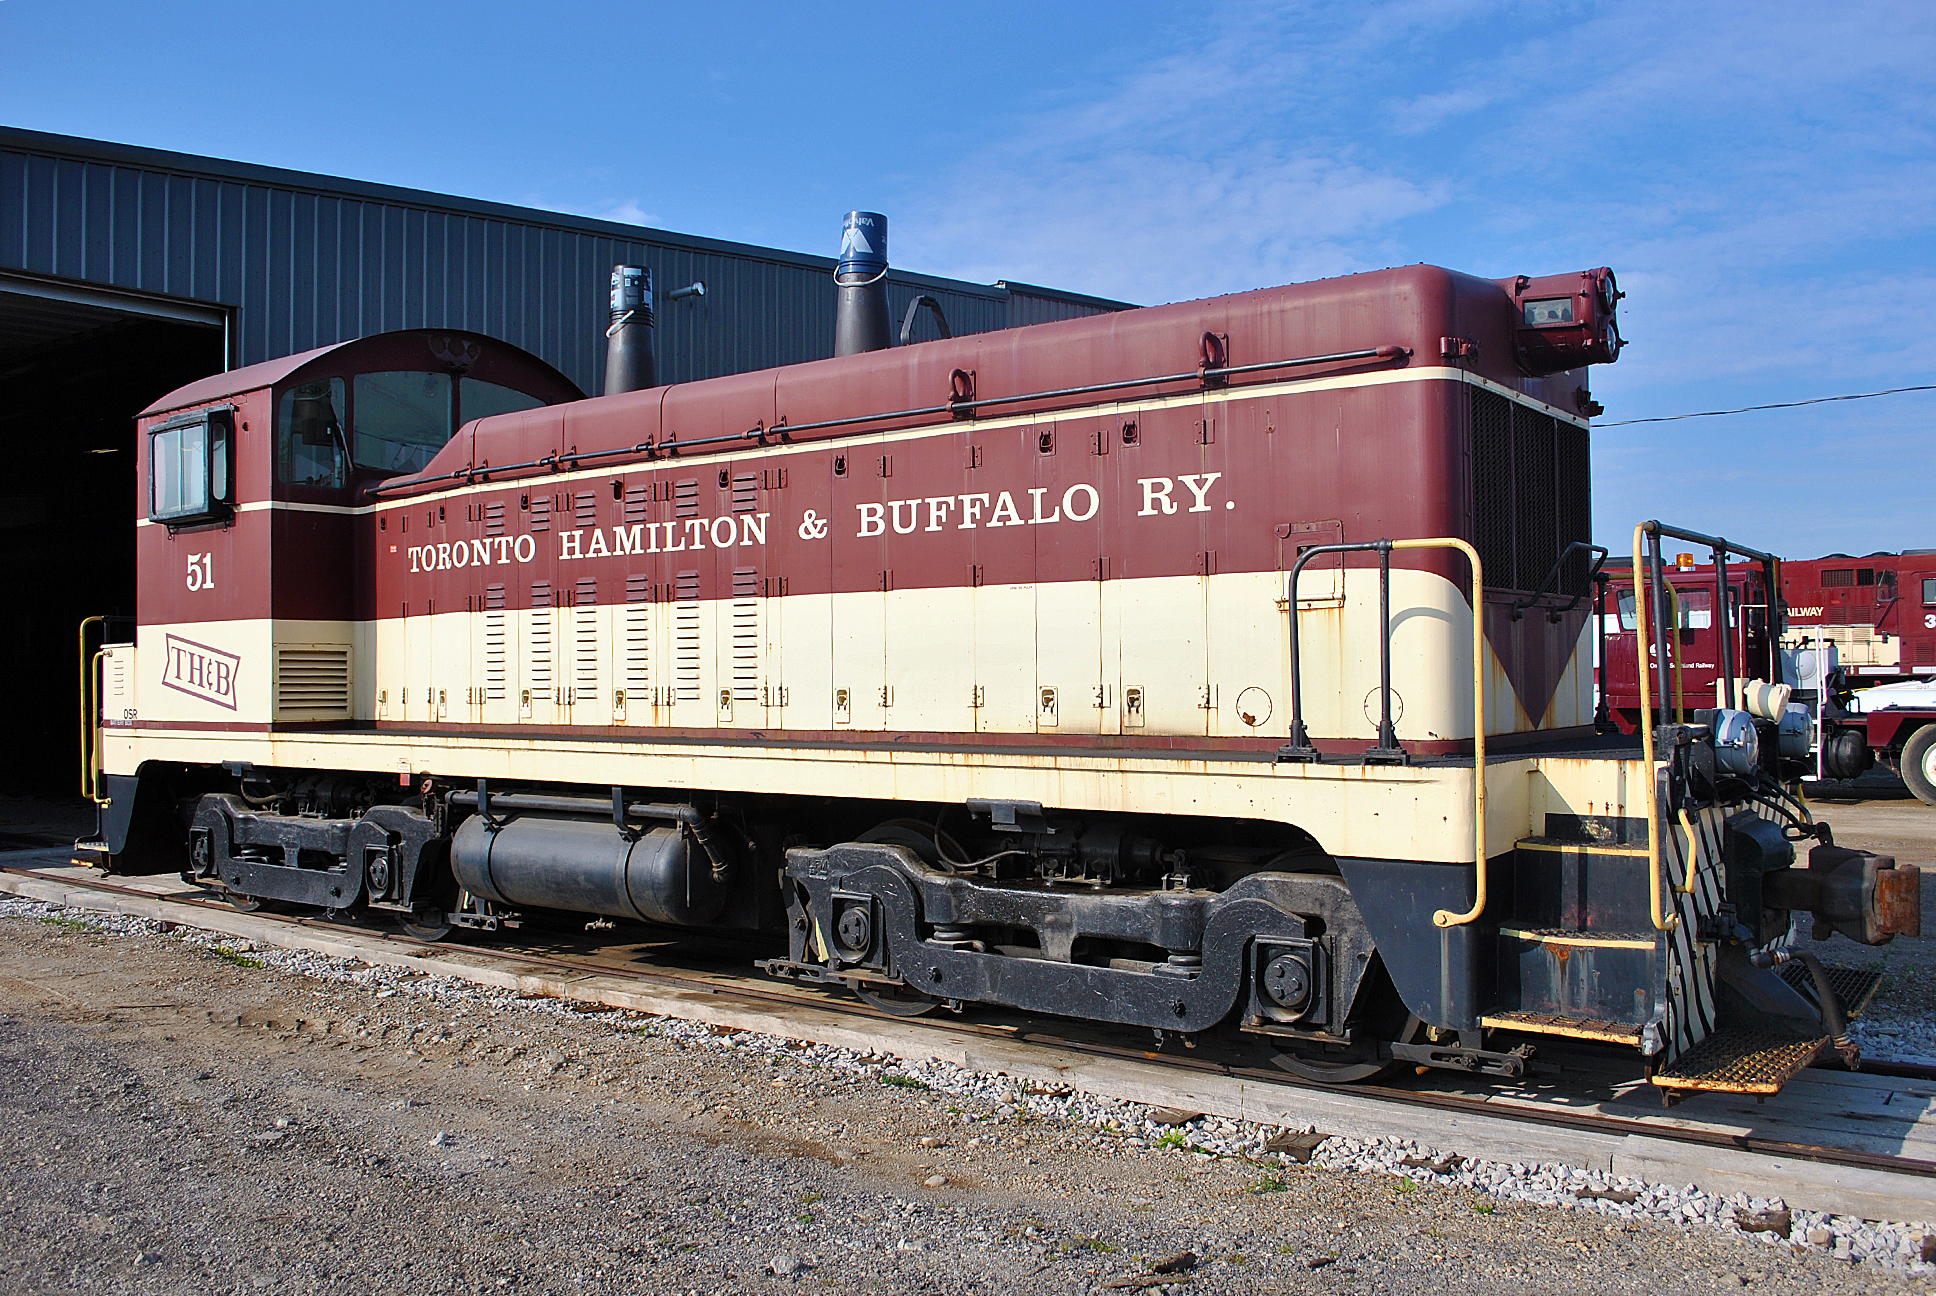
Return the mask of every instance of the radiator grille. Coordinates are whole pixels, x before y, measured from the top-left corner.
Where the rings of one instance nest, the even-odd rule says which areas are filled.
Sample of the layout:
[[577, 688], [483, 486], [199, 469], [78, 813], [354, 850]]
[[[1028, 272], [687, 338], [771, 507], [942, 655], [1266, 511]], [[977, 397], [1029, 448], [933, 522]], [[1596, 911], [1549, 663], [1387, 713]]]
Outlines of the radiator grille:
[[[1532, 592], [1540, 587], [1569, 543], [1591, 540], [1590, 455], [1589, 432], [1482, 388], [1469, 388], [1473, 484], [1473, 539], [1485, 568], [1487, 586]], [[1570, 555], [1556, 582], [1547, 589], [1571, 594], [1583, 588], [1589, 561], [1584, 551]]]
[[323, 712], [345, 714], [350, 710], [350, 656], [348, 647], [322, 646], [318, 647], [285, 647], [277, 649], [277, 715]]

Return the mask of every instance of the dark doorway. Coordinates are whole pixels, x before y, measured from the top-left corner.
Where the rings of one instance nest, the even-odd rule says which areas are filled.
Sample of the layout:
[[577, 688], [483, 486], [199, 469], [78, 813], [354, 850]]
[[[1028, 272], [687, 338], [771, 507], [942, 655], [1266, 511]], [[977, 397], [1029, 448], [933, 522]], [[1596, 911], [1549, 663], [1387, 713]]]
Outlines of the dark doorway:
[[[6, 742], [0, 744], [0, 793], [71, 796], [80, 792], [78, 625], [88, 615], [132, 618], [135, 608], [135, 415], [150, 402], [185, 383], [225, 368], [225, 340], [222, 328], [12, 294], [0, 286], [0, 513], [0, 536], [12, 591], [0, 646], [0, 672], [9, 696]], [[132, 637], [130, 619], [113, 638]]]

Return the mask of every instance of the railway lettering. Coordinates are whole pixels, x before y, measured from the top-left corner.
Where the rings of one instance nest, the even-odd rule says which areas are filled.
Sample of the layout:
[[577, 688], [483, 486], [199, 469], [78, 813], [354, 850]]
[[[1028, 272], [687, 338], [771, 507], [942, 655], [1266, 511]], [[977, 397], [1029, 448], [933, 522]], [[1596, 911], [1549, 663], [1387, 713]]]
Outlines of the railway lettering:
[[241, 659], [234, 654], [169, 634], [165, 637], [163, 686], [233, 711], [237, 709], [236, 685]]
[[605, 529], [576, 529], [559, 532], [559, 561], [636, 554], [671, 553], [711, 548], [758, 547], [766, 545], [769, 512], [655, 523], [644, 523], [610, 528], [611, 538], [608, 543]]
[[1085, 522], [1094, 517], [1100, 509], [1100, 495], [1094, 486], [1079, 482], [1064, 491], [1058, 504], [1049, 504], [1046, 516], [1043, 507], [1050, 488], [1026, 488], [1031, 509], [1025, 518], [1012, 492], [1002, 491], [993, 495], [982, 492], [857, 504], [858, 522], [857, 539], [886, 534], [890, 524], [895, 534], [911, 534], [916, 531], [937, 532], [948, 529], [951, 513], [960, 516], [952, 529], [971, 530], [986, 527], [1042, 525], [1068, 521]]
[[529, 563], [535, 559], [536, 542], [529, 534], [515, 537], [504, 536], [411, 547], [408, 551], [412, 573], [446, 570], [473, 566], [507, 565], [511, 563]]

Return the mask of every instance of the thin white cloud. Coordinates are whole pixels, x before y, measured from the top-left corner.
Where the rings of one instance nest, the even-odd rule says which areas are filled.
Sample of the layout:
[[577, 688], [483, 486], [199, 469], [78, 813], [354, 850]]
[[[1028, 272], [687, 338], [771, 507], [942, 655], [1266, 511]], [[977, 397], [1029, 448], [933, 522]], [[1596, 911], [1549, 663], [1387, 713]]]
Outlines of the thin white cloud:
[[611, 201], [578, 213], [595, 218], [625, 224], [643, 226], [658, 226], [659, 218], [646, 211], [633, 198], [620, 201]]

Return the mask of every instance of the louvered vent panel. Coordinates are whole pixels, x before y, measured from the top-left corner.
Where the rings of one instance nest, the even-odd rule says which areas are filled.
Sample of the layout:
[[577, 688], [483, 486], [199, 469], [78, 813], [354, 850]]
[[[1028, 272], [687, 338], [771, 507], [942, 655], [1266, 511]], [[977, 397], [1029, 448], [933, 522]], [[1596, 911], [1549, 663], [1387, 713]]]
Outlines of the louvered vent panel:
[[699, 513], [698, 491], [699, 485], [697, 479], [687, 479], [674, 482], [674, 517], [680, 519], [697, 517]]
[[350, 708], [350, 655], [347, 647], [321, 646], [317, 647], [283, 647], [277, 649], [277, 715], [320, 712], [347, 713]]
[[641, 602], [628, 604], [623, 611], [624, 661], [625, 685], [629, 694], [636, 695], [640, 702], [644, 701], [651, 687], [651, 604]]
[[[485, 613], [485, 691], [487, 701], [501, 701], [506, 697], [507, 679], [507, 613], [501, 610], [492, 610]], [[498, 598], [495, 608], [502, 609], [502, 586], [493, 586]]]
[[674, 642], [674, 686], [680, 701], [698, 701], [701, 696], [701, 613], [699, 603], [699, 572], [685, 571], [675, 575]]
[[551, 524], [552, 500], [549, 495], [533, 495], [529, 497], [529, 530], [533, 532], [545, 532], [550, 530]]
[[758, 511], [760, 479], [758, 473], [734, 475], [731, 480], [731, 510], [735, 513], [748, 513]]
[[648, 505], [652, 498], [651, 486], [647, 483], [631, 484], [625, 488], [623, 503], [623, 520], [628, 524], [639, 523], [648, 519]]
[[595, 492], [586, 491], [576, 493], [573, 500], [574, 523], [581, 528], [590, 528], [597, 524], [597, 497]]
[[574, 590], [573, 605], [577, 610], [573, 613], [574, 653], [575, 670], [574, 685], [587, 703], [598, 695], [599, 683], [599, 622], [596, 610], [597, 592], [595, 577], [577, 580]]
[[530, 683], [534, 693], [550, 690], [552, 685], [553, 621], [551, 610], [553, 600], [550, 582], [535, 582], [532, 586], [532, 607], [530, 655]]
[[491, 584], [486, 586], [484, 606], [488, 610], [503, 610], [507, 607], [506, 588], [503, 584]]
[[760, 669], [761, 647], [760, 620], [760, 583], [757, 569], [736, 567], [733, 572], [733, 600], [731, 606], [731, 650], [732, 688], [735, 701], [756, 702], [760, 700]]
[[1512, 445], [1511, 402], [1497, 393], [1475, 387], [1469, 389], [1473, 472], [1474, 546], [1479, 551], [1487, 585], [1499, 588], [1514, 588], [1512, 525]]
[[484, 505], [484, 527], [486, 536], [495, 536], [505, 534], [505, 517], [506, 507], [504, 501], [490, 501]]

